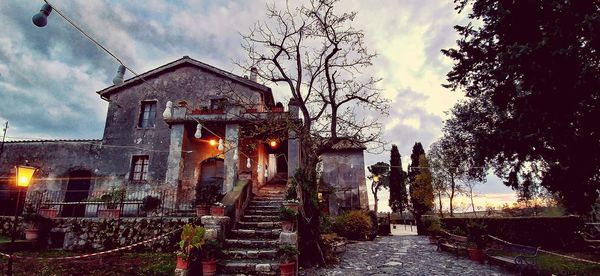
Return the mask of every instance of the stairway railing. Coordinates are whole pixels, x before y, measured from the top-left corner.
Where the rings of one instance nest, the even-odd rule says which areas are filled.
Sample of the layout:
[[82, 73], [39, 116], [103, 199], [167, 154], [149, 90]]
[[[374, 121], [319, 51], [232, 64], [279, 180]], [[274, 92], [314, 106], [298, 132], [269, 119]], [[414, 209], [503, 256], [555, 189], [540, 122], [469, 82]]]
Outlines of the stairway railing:
[[225, 211], [227, 216], [229, 216], [232, 220], [232, 225], [235, 229], [237, 223], [242, 219], [243, 213], [251, 199], [252, 187], [252, 180], [238, 180], [232, 191], [228, 192], [223, 198], [222, 202], [225, 206], [226, 210]]

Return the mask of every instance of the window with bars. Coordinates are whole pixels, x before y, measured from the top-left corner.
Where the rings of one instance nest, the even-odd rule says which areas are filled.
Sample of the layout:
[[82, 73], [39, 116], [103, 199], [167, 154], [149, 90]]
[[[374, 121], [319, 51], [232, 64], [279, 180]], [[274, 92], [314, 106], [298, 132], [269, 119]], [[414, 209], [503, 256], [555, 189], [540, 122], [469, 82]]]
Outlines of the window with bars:
[[157, 102], [155, 101], [143, 101], [141, 105], [141, 110], [138, 125], [138, 127], [145, 128], [153, 128], [155, 125], [156, 110]]
[[149, 156], [145, 155], [141, 155], [139, 156], [133, 156], [130, 176], [130, 180], [133, 182], [142, 182], [147, 180], [148, 166], [149, 162]]

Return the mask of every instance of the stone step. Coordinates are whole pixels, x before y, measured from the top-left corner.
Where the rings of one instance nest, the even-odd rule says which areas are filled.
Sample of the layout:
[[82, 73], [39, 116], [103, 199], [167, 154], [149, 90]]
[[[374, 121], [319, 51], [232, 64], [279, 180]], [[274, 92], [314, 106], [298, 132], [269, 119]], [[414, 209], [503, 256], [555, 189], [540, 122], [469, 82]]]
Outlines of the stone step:
[[225, 239], [225, 247], [228, 248], [230, 247], [235, 248], [247, 248], [251, 249], [264, 248], [270, 248], [272, 249], [277, 248], [279, 240], [250, 239]]
[[253, 200], [256, 201], [273, 201], [271, 200], [281, 201], [285, 200], [285, 197], [283, 196], [262, 196], [258, 197], [254, 197]]
[[280, 229], [236, 229], [231, 231], [232, 236], [230, 237], [233, 238], [263, 238], [278, 239], [282, 229], [278, 228]]
[[242, 221], [251, 222], [271, 222], [280, 221], [280, 219], [279, 215], [245, 215], [242, 217]]
[[276, 222], [249, 222], [241, 221], [237, 223], [238, 229], [274, 229], [281, 228], [281, 223], [280, 221]]
[[281, 207], [283, 203], [283, 201], [281, 200], [277, 201], [273, 200], [265, 201], [254, 201], [254, 200], [249, 203], [250, 208], [251, 207], [262, 206], [274, 206]]
[[249, 260], [225, 260], [218, 263], [218, 267], [217, 269], [218, 273], [233, 274], [240, 275], [238, 274], [255, 275], [279, 275], [279, 265], [278, 261], [258, 259], [251, 259]]
[[230, 260], [239, 259], [270, 259], [274, 260], [277, 256], [277, 249], [258, 249], [236, 248], [232, 248], [224, 250], [223, 249], [223, 253], [226, 258]]
[[278, 216], [280, 213], [279, 209], [275, 209], [271, 210], [267, 209], [268, 210], [262, 209], [248, 209], [243, 213], [246, 215], [257, 215], [274, 216]]

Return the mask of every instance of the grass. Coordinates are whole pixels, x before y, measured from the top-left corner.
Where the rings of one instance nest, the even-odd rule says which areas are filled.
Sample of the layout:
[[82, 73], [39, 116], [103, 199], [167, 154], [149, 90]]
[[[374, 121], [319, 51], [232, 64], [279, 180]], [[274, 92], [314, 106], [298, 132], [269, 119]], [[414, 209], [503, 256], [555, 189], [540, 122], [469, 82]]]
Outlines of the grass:
[[[174, 275], [175, 263], [175, 254], [169, 253], [116, 253], [114, 254], [82, 259], [68, 260], [35, 260], [17, 259], [14, 269], [16, 275], [124, 275]], [[31, 257], [57, 257], [79, 255], [82, 253], [69, 252], [58, 250], [50, 250], [42, 252], [25, 252], [21, 254]], [[6, 266], [6, 259], [0, 259], [0, 266], [3, 270]]]
[[10, 238], [0, 235], [0, 243], [9, 242], [10, 240]]

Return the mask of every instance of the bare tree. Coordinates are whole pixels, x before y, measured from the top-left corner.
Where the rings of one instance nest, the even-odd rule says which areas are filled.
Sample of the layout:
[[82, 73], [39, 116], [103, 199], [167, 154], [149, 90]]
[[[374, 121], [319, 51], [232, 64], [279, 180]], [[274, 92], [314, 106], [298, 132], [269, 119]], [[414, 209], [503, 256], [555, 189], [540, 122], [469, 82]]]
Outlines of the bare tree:
[[[453, 217], [453, 202], [455, 195], [462, 191], [462, 188], [458, 180], [466, 174], [466, 169], [462, 155], [457, 152], [460, 149], [451, 147], [444, 142], [446, 141], [436, 141], [431, 145], [428, 153], [432, 174], [435, 180], [434, 185], [435, 191], [438, 192], [438, 197], [440, 197], [443, 191], [449, 198], [449, 206], [450, 216]], [[440, 209], [441, 207], [441, 197], [440, 200]]]
[[247, 69], [256, 67], [260, 78], [271, 83], [284, 85], [290, 92], [289, 98], [298, 106], [302, 124], [290, 124], [291, 130], [300, 138], [302, 150], [300, 170], [296, 175], [296, 181], [301, 182], [299, 198], [303, 205], [301, 209], [300, 230], [301, 239], [300, 248], [303, 263], [324, 263], [322, 253], [318, 244], [319, 234], [319, 211], [314, 199], [317, 191], [316, 166], [319, 154], [336, 142], [338, 137], [350, 137], [359, 142], [368, 143], [372, 147], [381, 145], [380, 136], [381, 128], [375, 116], [363, 116], [367, 114], [386, 113], [387, 101], [376, 87], [378, 79], [363, 73], [363, 69], [370, 66], [375, 55], [365, 47], [364, 33], [351, 25], [356, 16], [356, 12], [336, 13], [334, 8], [339, 0], [311, 0], [308, 4], [297, 7], [290, 7], [286, 1], [285, 7], [279, 8], [274, 4], [267, 7], [266, 20], [256, 23], [247, 34], [242, 35], [244, 42], [243, 46], [248, 56], [248, 62], [239, 65]]

